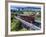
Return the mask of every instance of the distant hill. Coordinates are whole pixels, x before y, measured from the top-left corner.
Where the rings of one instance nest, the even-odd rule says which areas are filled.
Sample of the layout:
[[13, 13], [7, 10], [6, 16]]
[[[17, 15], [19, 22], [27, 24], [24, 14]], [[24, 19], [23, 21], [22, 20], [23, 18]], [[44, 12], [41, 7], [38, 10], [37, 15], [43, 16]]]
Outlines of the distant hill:
[[11, 11], [15, 12], [18, 11], [31, 11], [36, 12], [36, 11], [40, 12], [41, 10], [41, 8], [35, 7], [11, 7]]

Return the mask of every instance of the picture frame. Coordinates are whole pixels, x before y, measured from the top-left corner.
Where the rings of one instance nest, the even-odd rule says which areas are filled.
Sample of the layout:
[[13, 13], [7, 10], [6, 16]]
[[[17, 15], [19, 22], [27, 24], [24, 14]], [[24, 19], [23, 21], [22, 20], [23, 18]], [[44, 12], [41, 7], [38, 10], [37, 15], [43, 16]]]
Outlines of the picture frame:
[[[8, 24], [6, 25], [6, 32], [7, 32], [6, 34], [8, 35], [17, 35], [18, 36], [18, 35], [35, 35], [36, 34], [37, 35], [37, 34], [44, 34], [45, 33], [45, 28], [44, 27], [45, 27], [45, 22], [44, 21], [45, 21], [45, 4], [44, 3], [36, 3], [36, 2], [20, 2], [20, 1], [6, 1], [6, 13], [5, 13], [5, 17], [6, 17], [6, 24]], [[40, 17], [40, 22], [42, 22], [40, 23], [40, 28], [39, 27], [37, 27], [37, 25], [36, 26], [35, 25], [30, 25], [30, 23], [28, 21], [25, 21], [23, 19], [21, 19], [15, 16], [16, 20], [18, 20], [21, 21], [22, 23], [26, 24], [26, 25], [29, 24], [29, 26], [31, 26], [32, 29], [31, 30], [29, 29], [29, 31], [27, 30], [27, 31], [23, 31], [23, 30], [22, 31], [18, 31], [16, 30], [16, 31], [11, 31], [12, 28], [11, 28], [11, 17], [12, 17], [12, 10], [11, 9], [13, 8], [14, 9], [14, 8], [18, 8], [19, 9], [18, 7], [22, 7], [20, 8], [21, 9], [21, 8], [27, 8], [27, 10], [29, 10], [30, 9], [31, 11], [33, 11], [33, 12], [35, 11], [35, 8], [34, 7], [38, 7], [36, 8], [36, 12], [37, 12], [37, 10], [41, 12], [40, 15], [42, 16]], [[28, 13], [27, 14], [25, 13], [26, 16], [29, 15], [30, 13], [29, 14]], [[21, 15], [22, 11], [19, 16], [21, 15], [21, 16], [23, 16]], [[26, 11], [26, 9], [24, 9]], [[37, 30], [35, 31], [35, 29]], [[13, 7], [13, 6], [15, 6]], [[32, 10], [31, 9], [32, 8]], [[34, 9], [34, 11], [33, 10]], [[28, 23], [26, 24], [26, 23]], [[39, 23], [38, 24], [39, 25]], [[32, 29], [34, 29], [32, 30]], [[32, 7], [33, 7], [33, 8]], [[39, 10], [38, 9], [39, 9]], [[10, 12], [11, 11], [11, 12]], [[14, 11], [13, 11], [14, 12]], [[28, 11], [27, 11], [28, 12]], [[30, 11], [29, 11], [30, 12]], [[18, 15], [18, 14], [17, 15]], [[7, 15], [7, 16], [6, 15]], [[25, 18], [24, 18], [25, 19]], [[22, 21], [23, 21], [23, 22]], [[38, 21], [39, 22], [39, 21]], [[35, 23], [34, 23], [35, 24]], [[18, 24], [17, 24], [18, 25]], [[33, 28], [32, 27], [33, 27]], [[36, 28], [35, 27], [36, 27]], [[8, 33], [8, 34], [7, 34]]]

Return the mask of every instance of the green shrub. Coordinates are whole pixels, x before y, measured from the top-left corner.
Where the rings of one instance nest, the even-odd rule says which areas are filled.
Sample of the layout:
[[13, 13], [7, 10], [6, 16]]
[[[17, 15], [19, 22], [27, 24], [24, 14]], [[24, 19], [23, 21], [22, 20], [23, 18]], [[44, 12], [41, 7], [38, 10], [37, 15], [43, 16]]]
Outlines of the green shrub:
[[22, 29], [21, 23], [18, 19], [15, 26], [15, 30], [17, 31], [21, 29]]
[[21, 23], [19, 20], [15, 20], [15, 18], [11, 24], [11, 31], [19, 31], [21, 28], [22, 30]]

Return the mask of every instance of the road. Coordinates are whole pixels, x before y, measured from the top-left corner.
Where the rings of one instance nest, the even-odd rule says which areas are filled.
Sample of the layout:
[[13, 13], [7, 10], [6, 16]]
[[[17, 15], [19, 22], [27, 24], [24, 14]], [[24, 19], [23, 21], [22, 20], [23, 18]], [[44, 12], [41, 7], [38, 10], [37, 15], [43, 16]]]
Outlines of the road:
[[15, 16], [15, 18], [21, 21], [23, 26], [24, 27], [30, 30], [32, 29], [35, 30], [39, 30], [41, 28], [37, 26], [36, 25], [35, 23], [33, 24], [21, 19], [21, 18]]

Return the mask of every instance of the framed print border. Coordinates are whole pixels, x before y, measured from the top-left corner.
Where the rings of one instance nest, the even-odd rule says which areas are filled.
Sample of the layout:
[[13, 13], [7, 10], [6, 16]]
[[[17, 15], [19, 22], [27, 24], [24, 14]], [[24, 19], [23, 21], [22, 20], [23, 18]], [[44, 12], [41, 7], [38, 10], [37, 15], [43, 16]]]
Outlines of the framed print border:
[[18, 36], [29, 35], [35, 35], [44, 34], [45, 32], [45, 3], [38, 2], [40, 3], [34, 2], [27, 2], [17, 1], [5, 1], [5, 31], [6, 35], [5, 33], [6, 37], [8, 34], [8, 4], [9, 2], [12, 3], [22, 3], [33, 4], [42, 4], [44, 6], [43, 9], [43, 17], [44, 15], [43, 20], [43, 25], [44, 23], [43, 28], [43, 33], [34, 33], [30, 34], [32, 33], [24, 34], [15, 34], [13, 35]]

